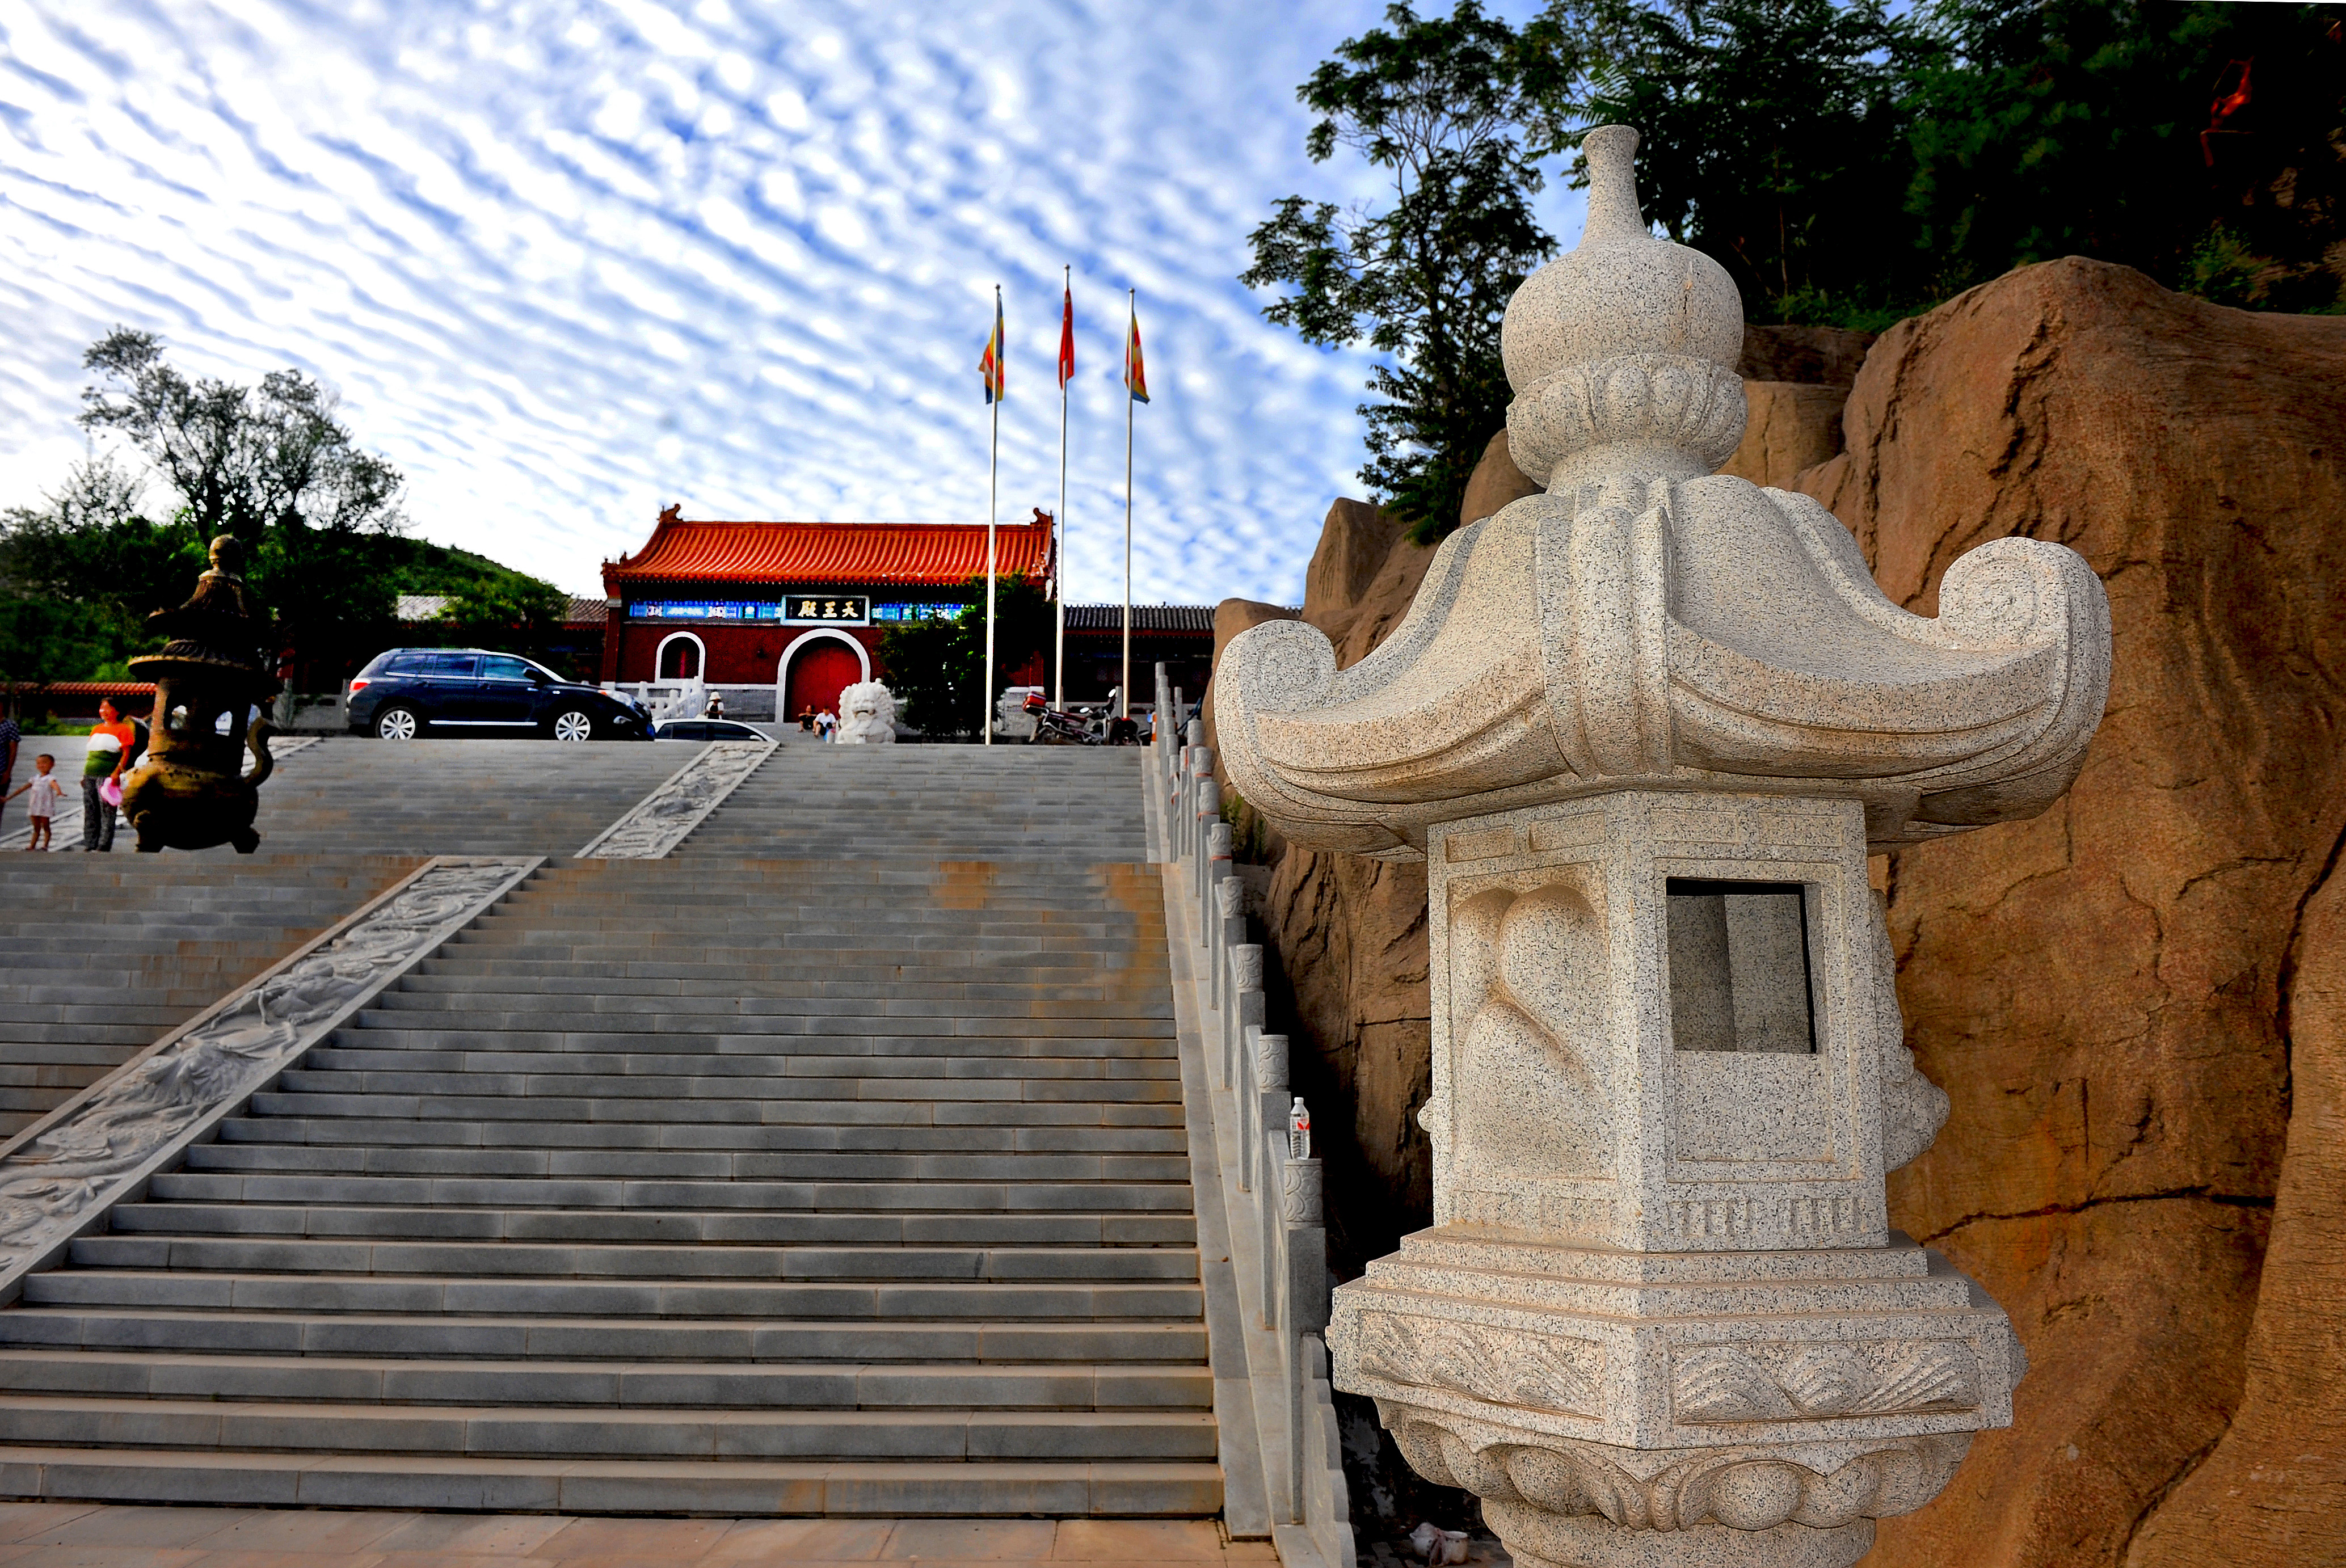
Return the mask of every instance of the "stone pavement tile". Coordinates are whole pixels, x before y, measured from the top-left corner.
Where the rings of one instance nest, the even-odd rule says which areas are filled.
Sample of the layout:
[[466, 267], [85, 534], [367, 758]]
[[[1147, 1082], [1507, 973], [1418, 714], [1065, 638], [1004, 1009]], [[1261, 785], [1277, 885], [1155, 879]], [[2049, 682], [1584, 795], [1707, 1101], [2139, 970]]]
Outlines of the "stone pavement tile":
[[890, 1534], [882, 1560], [903, 1563], [916, 1557], [926, 1563], [945, 1560], [966, 1562], [1043, 1561], [1048, 1557], [1057, 1525], [1049, 1520], [930, 1520], [901, 1521]]
[[867, 1562], [881, 1556], [895, 1523], [891, 1520], [807, 1520], [738, 1521], [704, 1559], [709, 1564], [797, 1563], [811, 1562]]
[[539, 1561], [553, 1560], [567, 1563], [594, 1558], [630, 1559], [647, 1568], [662, 1563], [689, 1563], [702, 1559], [732, 1527], [732, 1520], [589, 1518], [573, 1520], [566, 1528], [543, 1540], [525, 1555]]
[[402, 1512], [285, 1510], [254, 1513], [201, 1539], [200, 1545], [209, 1553], [308, 1553], [320, 1557], [333, 1553], [355, 1554], [378, 1546], [381, 1539], [420, 1519], [422, 1515]]
[[133, 1545], [14, 1543], [4, 1550], [15, 1555], [0, 1556], [0, 1563], [14, 1568], [191, 1568], [202, 1559], [202, 1553], [176, 1548]]
[[108, 1506], [97, 1509], [23, 1539], [36, 1543], [97, 1547], [189, 1547], [245, 1520], [261, 1516], [261, 1511], [178, 1506]]
[[406, 1554], [523, 1558], [552, 1536], [577, 1522], [573, 1516], [430, 1514], [418, 1516], [372, 1543], [393, 1561], [393, 1568], [411, 1568], [400, 1559]]
[[239, 1549], [203, 1552], [190, 1562], [189, 1568], [380, 1568], [382, 1554], [371, 1551], [349, 1552], [332, 1548], [323, 1550], [252, 1551]]
[[[548, 1568], [546, 1559], [456, 1552], [428, 1552], [382, 1553], [373, 1568]], [[329, 1568], [328, 1564], [319, 1564], [317, 1568]]]
[[1211, 1522], [1086, 1519], [1058, 1521], [1050, 1557], [1054, 1562], [1153, 1563], [1162, 1562], [1221, 1561], [1225, 1550], [1219, 1528]]
[[1280, 1561], [1273, 1544], [1267, 1541], [1234, 1542], [1227, 1543], [1223, 1561], [1228, 1568], [1275, 1568]]
[[0, 1504], [0, 1543], [13, 1543], [28, 1540], [73, 1520], [96, 1511], [104, 1505], [94, 1503], [63, 1503], [23, 1502]]

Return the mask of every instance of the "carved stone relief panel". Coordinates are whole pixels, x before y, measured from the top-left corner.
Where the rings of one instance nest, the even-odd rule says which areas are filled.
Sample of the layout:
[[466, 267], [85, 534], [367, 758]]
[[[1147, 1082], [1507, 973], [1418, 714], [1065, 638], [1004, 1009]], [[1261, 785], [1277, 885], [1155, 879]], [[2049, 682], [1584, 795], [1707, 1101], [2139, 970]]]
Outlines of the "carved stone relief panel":
[[536, 858], [435, 858], [380, 899], [53, 1112], [0, 1149], [0, 1292], [11, 1293], [21, 1276], [212, 1122], [266, 1084], [406, 970], [515, 886], [541, 861]]

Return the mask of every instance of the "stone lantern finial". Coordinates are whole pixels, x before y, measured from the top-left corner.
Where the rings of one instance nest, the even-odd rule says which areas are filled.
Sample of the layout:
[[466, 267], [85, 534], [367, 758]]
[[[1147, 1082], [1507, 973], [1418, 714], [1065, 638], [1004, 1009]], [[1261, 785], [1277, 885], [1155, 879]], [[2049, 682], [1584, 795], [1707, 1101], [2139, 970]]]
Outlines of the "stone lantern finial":
[[1732, 280], [1708, 257], [1649, 235], [1638, 217], [1629, 166], [1636, 133], [1609, 126], [1589, 133], [1590, 220], [1581, 246], [1539, 269], [1511, 300], [1503, 331], [1513, 460], [1548, 493], [1522, 499], [1444, 541], [1407, 616], [1371, 657], [1340, 672], [1328, 639], [1303, 621], [1271, 621], [1232, 640], [1214, 680], [1219, 734], [1231, 782], [1299, 845], [1415, 860], [1431, 824], [1487, 810], [1603, 792], [1637, 779], [1668, 789], [1799, 794], [1856, 800], [1875, 844], [1911, 842], [2043, 810], [2074, 779], [2107, 692], [2109, 618], [2100, 583], [2074, 551], [2029, 538], [2001, 538], [1964, 555], [1944, 575], [1937, 618], [1914, 616], [1882, 595], [1850, 533], [1814, 499], [1716, 473], [1739, 442], [1747, 412], [1739, 375], [1742, 316]]
[[1985, 544], [1948, 568], [1933, 620], [1885, 599], [1847, 530], [1812, 499], [1716, 473], [1743, 429], [1739, 298], [1717, 263], [1645, 229], [1630, 174], [1636, 133], [1612, 126], [1590, 132], [1588, 232], [1516, 291], [1504, 327], [1514, 459], [1546, 489], [1450, 536], [1394, 634], [1349, 670], [1308, 623], [1274, 620], [1231, 641], [1213, 680], [1221, 760], [1248, 801], [1299, 844], [1427, 861], [1431, 962], [1433, 1226], [1335, 1291], [1327, 1339], [1337, 1387], [1371, 1397], [1410, 1463], [1433, 1481], [1466, 1488], [1524, 1568], [1847, 1568], [1871, 1546], [1875, 1519], [1921, 1507], [1948, 1481], [1975, 1431], [2006, 1425], [2025, 1359], [2005, 1314], [1955, 1269], [1890, 1228], [1883, 1175], [1929, 1146], [1948, 1109], [1905, 1048], [1886, 926], [1865, 874], [1868, 850], [2035, 815], [2068, 788], [2100, 718], [2109, 669], [2108, 607], [2095, 574], [2063, 546], [2015, 537]]

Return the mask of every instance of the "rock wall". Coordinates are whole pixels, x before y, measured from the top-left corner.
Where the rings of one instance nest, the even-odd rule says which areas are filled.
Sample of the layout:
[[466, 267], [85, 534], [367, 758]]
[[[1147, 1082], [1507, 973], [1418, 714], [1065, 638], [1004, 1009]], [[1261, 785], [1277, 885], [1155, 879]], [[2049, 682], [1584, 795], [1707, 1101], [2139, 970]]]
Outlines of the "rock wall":
[[2340, 846], [2346, 797], [2346, 321], [2238, 312], [2167, 292], [2133, 270], [2074, 259], [2020, 270], [1893, 329], [1873, 348], [1846, 407], [1849, 452], [1801, 478], [1855, 532], [1890, 597], [1927, 615], [1947, 565], [1984, 541], [2021, 533], [2079, 549], [2110, 592], [2116, 657], [2107, 715], [2075, 789], [2043, 819], [1902, 850], [1890, 860], [1890, 908], [1911, 1044], [1955, 1107], [1934, 1148], [1892, 1180], [1892, 1222], [1947, 1253], [2008, 1307], [2033, 1361], [2012, 1431], [1984, 1435], [1948, 1494], [1916, 1516], [1886, 1523], [1870, 1563], [1886, 1565], [2346, 1562], [2346, 1461], [2330, 1409], [2346, 1380], [2346, 1223], [2341, 1223]]
[[[1946, 1494], [1921, 1513], [1883, 1524], [1872, 1568], [2346, 1563], [2346, 1444], [2334, 1434], [2346, 1372], [2346, 880], [2338, 876], [2346, 811], [2346, 320], [2249, 315], [2168, 293], [2134, 271], [2073, 259], [2017, 271], [1885, 333], [1858, 372], [1844, 412], [1848, 451], [1799, 478], [1854, 531], [1892, 599], [1928, 615], [1946, 565], [1987, 539], [2025, 533], [2081, 550], [2110, 591], [2116, 651], [2109, 712], [2075, 790], [2045, 818], [1897, 852], [1885, 871], [1911, 1044], [1955, 1106], [1936, 1146], [1892, 1181], [1892, 1222], [1949, 1253], [2009, 1308], [2033, 1360], [2012, 1431], [1984, 1435]], [[1415, 869], [1277, 848], [1264, 913], [1298, 1066], [1327, 1148], [1333, 1260], [1347, 1277], [1427, 1217], [1431, 1193], [1416, 1111], [1429, 1085], [1423, 877]], [[1340, 663], [1358, 662], [1397, 621], [1425, 567], [1393, 545], [1377, 566], [1329, 576], [1305, 618], [1341, 629]], [[1820, 385], [1849, 343], [1747, 344], [1745, 374]]]

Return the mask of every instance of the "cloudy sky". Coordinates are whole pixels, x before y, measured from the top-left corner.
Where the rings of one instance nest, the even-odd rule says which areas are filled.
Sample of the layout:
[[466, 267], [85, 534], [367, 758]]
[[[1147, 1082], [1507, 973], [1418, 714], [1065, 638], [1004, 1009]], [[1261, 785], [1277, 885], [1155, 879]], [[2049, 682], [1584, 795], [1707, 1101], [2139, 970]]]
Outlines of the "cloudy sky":
[[[291, 363], [338, 388], [359, 438], [405, 471], [413, 530], [594, 593], [599, 560], [640, 544], [659, 504], [678, 500], [688, 516], [984, 520], [988, 425], [975, 367], [999, 280], [1011, 330], [1010, 396], [1002, 418], [1001, 515], [1056, 504], [1058, 403], [1052, 367], [1062, 263], [1073, 264], [1078, 331], [1070, 462], [1070, 597], [1109, 600], [1120, 590], [1124, 403], [1117, 375], [1126, 288], [1137, 288], [1154, 403], [1137, 410], [1137, 595], [1143, 599], [1295, 598], [1329, 497], [1357, 493], [1364, 355], [1304, 347], [1237, 283], [1249, 229], [1286, 193], [1373, 198], [1375, 179], [1349, 163], [1310, 164], [1294, 87], [1336, 43], [1376, 22], [1374, 0], [1266, 5], [1261, 0], [593, 0], [464, 4], [451, 0], [0, 0], [0, 504], [30, 502], [78, 455], [79, 353], [114, 322], [158, 331], [183, 369], [243, 378]], [[1543, 218], [1567, 242], [1578, 236], [1578, 196], [1550, 187]]]

